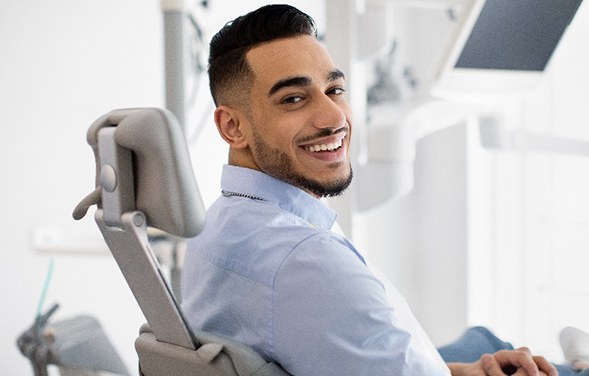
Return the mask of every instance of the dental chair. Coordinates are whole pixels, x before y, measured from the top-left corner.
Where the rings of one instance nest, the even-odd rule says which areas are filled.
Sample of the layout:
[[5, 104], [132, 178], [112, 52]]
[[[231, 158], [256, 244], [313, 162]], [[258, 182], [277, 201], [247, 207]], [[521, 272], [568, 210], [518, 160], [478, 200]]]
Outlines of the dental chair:
[[135, 346], [139, 360], [139, 374], [146, 376], [176, 376], [249, 375], [254, 376], [289, 375], [276, 364], [266, 361], [251, 348], [226, 338], [200, 331], [191, 331], [149, 245], [147, 228], [151, 227], [174, 236], [186, 238], [196, 236], [204, 226], [204, 208], [194, 176], [184, 135], [173, 115], [165, 110], [153, 108], [115, 110], [97, 119], [88, 130], [87, 139], [94, 152], [96, 164], [96, 189], [78, 204], [72, 216], [78, 220], [83, 218], [90, 206], [97, 205], [95, 219], [109, 248], [134, 295], [147, 321], [141, 328]]

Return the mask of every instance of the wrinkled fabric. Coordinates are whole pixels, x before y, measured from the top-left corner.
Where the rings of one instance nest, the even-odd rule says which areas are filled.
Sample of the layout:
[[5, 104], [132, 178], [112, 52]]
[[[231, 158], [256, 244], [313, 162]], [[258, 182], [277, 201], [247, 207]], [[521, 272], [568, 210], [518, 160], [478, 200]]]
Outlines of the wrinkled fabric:
[[183, 275], [183, 312], [191, 327], [228, 337], [251, 346], [266, 359], [280, 364], [288, 372], [295, 375], [449, 375], [449, 371], [431, 342], [420, 327], [403, 298], [391, 286], [387, 287], [370, 269], [361, 255], [346, 238], [332, 231], [336, 218], [336, 213], [321, 201], [295, 187], [257, 171], [225, 165], [221, 183], [224, 193], [208, 211], [205, 229], [199, 236], [189, 241]]

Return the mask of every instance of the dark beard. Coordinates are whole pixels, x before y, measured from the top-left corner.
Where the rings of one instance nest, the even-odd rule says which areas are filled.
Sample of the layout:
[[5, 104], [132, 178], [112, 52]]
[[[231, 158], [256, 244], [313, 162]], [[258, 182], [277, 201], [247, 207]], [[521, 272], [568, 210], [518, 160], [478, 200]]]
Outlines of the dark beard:
[[[265, 173], [276, 178], [284, 181], [299, 188], [307, 191], [319, 197], [335, 197], [341, 195], [349, 186], [353, 178], [353, 172], [350, 164], [350, 172], [347, 177], [328, 182], [322, 182], [310, 179], [292, 170], [292, 163], [289, 156], [277, 149], [271, 147], [254, 131], [255, 146], [253, 151], [257, 158], [258, 167]], [[335, 163], [332, 168], [337, 168], [339, 163]]]
[[352, 181], [353, 177], [353, 172], [350, 165], [350, 173], [347, 178], [343, 178], [329, 183], [323, 183], [308, 179], [303, 176], [295, 174], [292, 174], [288, 182], [302, 189], [310, 192], [319, 197], [335, 197], [340, 195], [348, 188]]

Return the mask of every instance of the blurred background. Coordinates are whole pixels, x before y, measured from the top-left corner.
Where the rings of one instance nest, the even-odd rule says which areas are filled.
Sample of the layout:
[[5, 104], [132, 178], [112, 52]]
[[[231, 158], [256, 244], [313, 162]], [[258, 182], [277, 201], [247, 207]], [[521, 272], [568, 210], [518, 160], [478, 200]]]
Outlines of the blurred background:
[[[468, 81], [470, 87], [454, 87], [447, 73], [456, 67], [447, 64], [455, 46], [465, 42], [461, 30], [471, 30], [468, 1], [376, 0], [303, 0], [287, 2], [315, 17], [320, 36], [348, 78], [348, 93], [355, 115], [354, 162], [357, 180], [345, 196], [329, 202], [340, 212], [340, 226], [359, 248], [401, 291], [437, 346], [456, 338], [468, 325], [485, 325], [516, 346], [525, 345], [557, 362], [563, 358], [557, 340], [561, 327], [572, 325], [589, 331], [589, 110], [588, 101], [589, 67], [589, 5], [581, 4], [547, 63], [531, 83], [490, 89], [487, 81], [491, 68]], [[85, 313], [97, 318], [128, 368], [135, 371], [137, 360], [132, 344], [144, 319], [90, 214], [79, 223], [71, 218], [72, 209], [94, 186], [94, 157], [85, 140], [87, 129], [96, 118], [115, 108], [166, 106], [163, 5], [155, 0], [105, 0], [65, 1], [4, 0], [0, 5], [0, 124], [0, 228], [2, 261], [0, 265], [0, 372], [7, 375], [32, 375], [31, 366], [15, 345], [17, 337], [31, 325], [38, 311], [58, 302], [57, 320]], [[184, 127], [198, 182], [206, 207], [219, 195], [220, 168], [226, 161], [227, 148], [215, 131], [205, 69], [209, 39], [225, 22], [268, 2], [211, 0], [186, 2], [185, 113]], [[40, 304], [49, 263], [54, 265], [44, 304]]]

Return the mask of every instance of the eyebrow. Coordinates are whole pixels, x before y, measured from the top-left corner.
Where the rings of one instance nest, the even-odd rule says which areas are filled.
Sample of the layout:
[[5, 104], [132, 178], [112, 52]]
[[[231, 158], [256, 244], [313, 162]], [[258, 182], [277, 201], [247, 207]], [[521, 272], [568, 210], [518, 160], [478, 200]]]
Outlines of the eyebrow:
[[[271, 96], [280, 90], [287, 87], [299, 87], [310, 86], [312, 82], [311, 78], [306, 76], [295, 76], [279, 80], [271, 87], [268, 93], [268, 96]], [[340, 78], [345, 78], [343, 72], [338, 69], [333, 69], [335, 70], [330, 71], [327, 77], [329, 82], [335, 81]]]
[[328, 81], [330, 82], [338, 80], [340, 78], [346, 79], [344, 74], [341, 70], [337, 69], [335, 69], [331, 71], [328, 76]]

